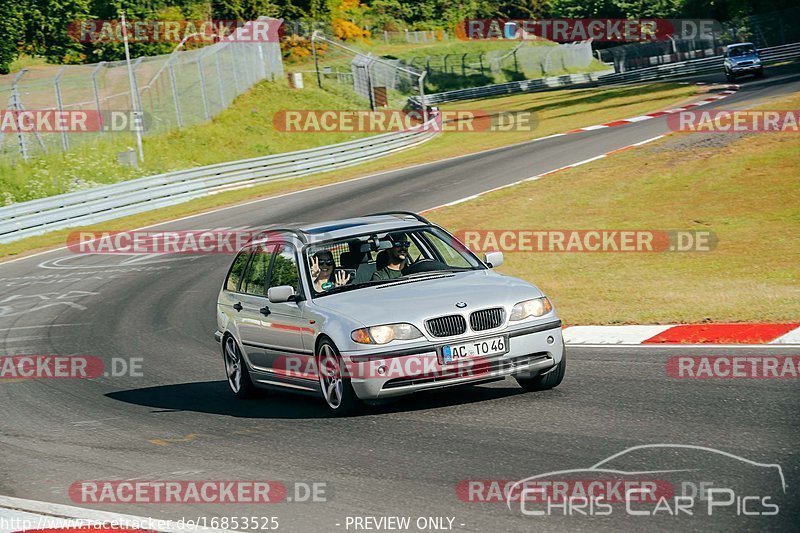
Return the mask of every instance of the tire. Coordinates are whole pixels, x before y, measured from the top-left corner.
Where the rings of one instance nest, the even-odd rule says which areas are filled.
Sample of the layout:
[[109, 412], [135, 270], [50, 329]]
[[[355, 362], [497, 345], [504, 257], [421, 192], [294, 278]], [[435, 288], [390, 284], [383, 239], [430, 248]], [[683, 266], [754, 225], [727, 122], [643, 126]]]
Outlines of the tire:
[[735, 76], [729, 73], [726, 73], [726, 78], [727, 82], [731, 83], [735, 81]]
[[518, 383], [526, 392], [531, 392], [548, 390], [556, 387], [562, 382], [565, 374], [566, 364], [566, 350], [562, 354], [562, 358], [558, 365], [552, 370], [545, 374], [536, 376], [531, 378], [514, 376]]
[[756, 76], [758, 78], [763, 78], [764, 76], [763, 68], [757, 71]]
[[335, 345], [329, 339], [323, 339], [318, 346], [317, 365], [319, 381], [323, 400], [329, 412], [335, 416], [347, 416], [357, 413], [363, 405], [354, 392], [349, 378], [345, 376], [343, 361]]
[[226, 374], [226, 380], [234, 397], [240, 400], [249, 399], [256, 396], [257, 391], [251, 380], [247, 366], [236, 341], [233, 336], [227, 335], [223, 340], [223, 357]]

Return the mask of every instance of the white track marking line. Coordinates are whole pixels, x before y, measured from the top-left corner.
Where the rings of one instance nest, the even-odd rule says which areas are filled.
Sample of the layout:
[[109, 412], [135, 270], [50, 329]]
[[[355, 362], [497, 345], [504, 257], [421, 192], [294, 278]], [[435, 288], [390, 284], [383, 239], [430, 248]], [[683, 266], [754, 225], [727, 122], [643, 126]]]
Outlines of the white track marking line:
[[[346, 184], [395, 172], [399, 172], [434, 164], [508, 149], [567, 135], [569, 133], [558, 133], [510, 145], [487, 149], [462, 155], [449, 157], [431, 162], [421, 163], [383, 171], [343, 181], [326, 184], [240, 203], [233, 204], [186, 216], [162, 221], [153, 224], [131, 229], [127, 231], [136, 231], [155, 227], [215, 213], [230, 209], [268, 201], [300, 193], [308, 192], [327, 187]], [[32, 254], [6, 260], [0, 259], [0, 268], [4, 265], [50, 253], [68, 249], [67, 245], [46, 250]], [[540, 175], [520, 181], [530, 181], [542, 176]], [[298, 179], [289, 177], [280, 179], [275, 181]], [[584, 131], [588, 128], [594, 128], [591, 126], [572, 131]], [[422, 212], [427, 212], [443, 206], [437, 206]], [[631, 123], [633, 119], [620, 119]], [[726, 91], [730, 94], [735, 94], [736, 91]], [[644, 116], [648, 119], [655, 117]]]
[[476, 199], [483, 195], [502, 189], [518, 185], [525, 182], [535, 181], [546, 176], [600, 159], [604, 158], [613, 153], [619, 151], [636, 146], [641, 146], [648, 143], [653, 142], [664, 137], [666, 135], [660, 135], [629, 145], [608, 152], [582, 161], [564, 166], [539, 174], [497, 187], [444, 204], [440, 205], [421, 211], [422, 215], [442, 208], [456, 205], [467, 201]]

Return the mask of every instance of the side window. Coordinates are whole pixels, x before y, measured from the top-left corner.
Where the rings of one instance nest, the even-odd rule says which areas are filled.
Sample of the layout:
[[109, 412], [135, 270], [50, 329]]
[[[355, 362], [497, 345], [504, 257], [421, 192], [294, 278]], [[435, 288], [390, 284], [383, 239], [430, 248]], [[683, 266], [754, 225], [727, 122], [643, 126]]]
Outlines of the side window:
[[243, 272], [250, 254], [250, 250], [247, 249], [240, 252], [236, 257], [230, 269], [227, 280], [226, 279], [225, 289], [229, 291], [238, 291], [240, 282], [242, 278]]
[[289, 285], [293, 287], [296, 293], [299, 291], [299, 276], [294, 249], [290, 246], [286, 245], [282, 245], [278, 250], [274, 258], [269, 286], [274, 287], [278, 286]]
[[273, 245], [268, 248], [259, 246], [254, 252], [251, 260], [244, 275], [244, 279], [242, 283], [241, 291], [250, 294], [260, 296], [266, 296], [267, 292], [266, 285], [266, 279], [271, 257], [275, 248]]

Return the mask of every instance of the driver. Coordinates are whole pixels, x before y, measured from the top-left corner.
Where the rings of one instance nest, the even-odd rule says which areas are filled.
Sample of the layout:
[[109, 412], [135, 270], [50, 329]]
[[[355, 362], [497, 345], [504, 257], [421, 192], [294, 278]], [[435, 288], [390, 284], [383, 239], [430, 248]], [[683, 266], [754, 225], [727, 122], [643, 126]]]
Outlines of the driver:
[[389, 280], [398, 278], [402, 276], [401, 270], [406, 265], [407, 253], [411, 243], [406, 235], [402, 233], [387, 234], [386, 239], [392, 243], [392, 247], [386, 250], [387, 263], [383, 268], [376, 270], [371, 279], [374, 280]]

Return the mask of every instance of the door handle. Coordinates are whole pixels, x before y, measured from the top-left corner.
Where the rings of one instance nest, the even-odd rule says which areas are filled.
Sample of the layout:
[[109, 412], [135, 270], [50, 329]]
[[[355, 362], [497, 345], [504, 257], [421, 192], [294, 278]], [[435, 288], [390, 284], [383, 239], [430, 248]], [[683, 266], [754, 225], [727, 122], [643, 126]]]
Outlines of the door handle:
[[259, 310], [262, 315], [267, 316], [271, 314], [271, 312], [268, 306], [264, 306]]
[[241, 302], [238, 302], [232, 306], [237, 312], [242, 310], [243, 308]]

